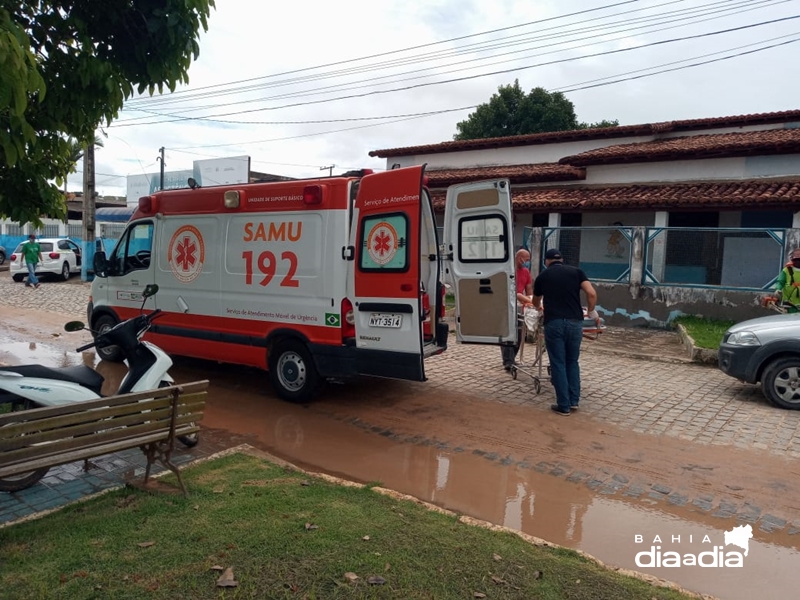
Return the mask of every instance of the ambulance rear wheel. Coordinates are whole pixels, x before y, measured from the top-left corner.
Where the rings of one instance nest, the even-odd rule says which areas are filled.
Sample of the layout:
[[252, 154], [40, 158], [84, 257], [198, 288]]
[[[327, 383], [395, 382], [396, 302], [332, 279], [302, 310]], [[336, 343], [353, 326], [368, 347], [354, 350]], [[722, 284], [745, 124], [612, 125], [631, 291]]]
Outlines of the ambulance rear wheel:
[[311, 400], [319, 384], [319, 376], [310, 354], [304, 344], [298, 340], [288, 339], [276, 343], [270, 352], [269, 361], [269, 371], [272, 384], [279, 397], [289, 402], [306, 402]]

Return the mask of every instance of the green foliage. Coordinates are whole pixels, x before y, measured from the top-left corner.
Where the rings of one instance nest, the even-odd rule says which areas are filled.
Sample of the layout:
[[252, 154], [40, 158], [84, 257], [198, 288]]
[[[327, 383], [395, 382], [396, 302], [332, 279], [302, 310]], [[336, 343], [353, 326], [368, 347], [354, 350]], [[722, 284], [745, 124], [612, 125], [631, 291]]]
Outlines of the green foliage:
[[722, 341], [725, 332], [736, 323], [731, 320], [717, 320], [694, 316], [683, 315], [674, 319], [675, 325], [683, 325], [697, 347], [708, 349], [717, 349]]
[[619, 121], [603, 121], [593, 124], [579, 123], [575, 111], [573, 103], [560, 92], [548, 92], [545, 88], [537, 87], [526, 94], [516, 79], [513, 85], [500, 86], [488, 102], [481, 105], [463, 121], [457, 124], [458, 133], [454, 136], [454, 140], [463, 140], [513, 136], [519, 135], [600, 127], [617, 126]]
[[188, 69], [199, 53], [198, 36], [201, 28], [207, 31], [207, 20], [215, 0], [163, 0], [159, 2], [88, 2], [84, 0], [8, 0], [0, 10], [0, 214], [21, 223], [32, 222], [38, 225], [42, 216], [63, 217], [67, 209], [58, 187], [74, 167], [74, 141], [84, 147], [95, 139], [95, 131], [103, 122], [110, 123], [118, 114], [125, 100], [136, 92], [173, 91], [178, 84], [188, 82]]
[[[471, 526], [408, 501], [396, 500], [369, 489], [340, 486], [243, 455], [232, 455], [183, 470], [190, 498], [122, 489], [53, 514], [5, 529], [0, 547], [0, 587], [8, 598], [117, 598], [150, 600], [243, 598], [353, 600], [357, 599], [456, 600], [484, 596], [496, 600], [538, 599], [543, 600], [685, 600], [690, 596], [609, 571], [572, 551], [532, 545], [515, 535]], [[238, 587], [226, 591], [215, 586], [220, 574], [213, 566], [231, 567]], [[369, 577], [379, 575], [384, 585], [370, 585]], [[349, 581], [344, 574], [353, 572], [358, 578]], [[174, 475], [165, 480], [175, 486]]]

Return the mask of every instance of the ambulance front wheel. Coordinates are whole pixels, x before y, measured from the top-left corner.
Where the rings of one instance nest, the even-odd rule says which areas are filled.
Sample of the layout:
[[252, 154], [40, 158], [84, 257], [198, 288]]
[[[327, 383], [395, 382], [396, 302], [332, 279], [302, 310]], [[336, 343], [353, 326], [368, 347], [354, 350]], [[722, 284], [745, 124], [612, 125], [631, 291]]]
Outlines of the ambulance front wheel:
[[311, 400], [319, 384], [319, 376], [310, 354], [304, 344], [298, 340], [288, 339], [276, 343], [270, 352], [269, 361], [269, 372], [272, 384], [279, 397], [289, 402], [306, 402]]

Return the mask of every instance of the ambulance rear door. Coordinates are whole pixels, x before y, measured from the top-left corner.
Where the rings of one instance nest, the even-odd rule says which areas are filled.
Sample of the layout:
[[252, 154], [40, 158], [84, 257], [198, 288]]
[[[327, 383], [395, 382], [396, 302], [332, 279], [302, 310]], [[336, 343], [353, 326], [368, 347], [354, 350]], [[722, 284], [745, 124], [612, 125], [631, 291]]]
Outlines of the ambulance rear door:
[[454, 288], [457, 340], [463, 343], [502, 344], [516, 341], [516, 291], [510, 184], [508, 180], [490, 180], [451, 186], [447, 191], [445, 212], [444, 233], [446, 277]]
[[423, 346], [421, 308], [420, 254], [421, 200], [424, 166], [415, 166], [366, 176], [361, 179], [354, 205], [350, 253], [353, 267], [348, 270], [348, 295], [353, 303], [357, 370], [358, 374], [409, 380], [424, 381]]

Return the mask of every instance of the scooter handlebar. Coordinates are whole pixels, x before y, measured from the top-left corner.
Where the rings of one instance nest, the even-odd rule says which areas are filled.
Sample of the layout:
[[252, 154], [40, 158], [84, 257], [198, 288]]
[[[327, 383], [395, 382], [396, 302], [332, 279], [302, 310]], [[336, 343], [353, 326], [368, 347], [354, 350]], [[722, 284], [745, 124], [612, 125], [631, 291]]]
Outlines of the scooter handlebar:
[[95, 346], [95, 342], [93, 342], [86, 345], [80, 347], [76, 349], [76, 352], [82, 352], [91, 348]]

